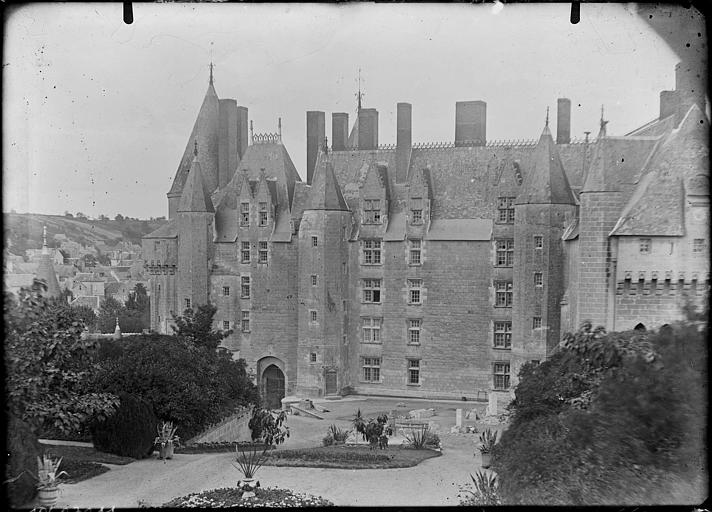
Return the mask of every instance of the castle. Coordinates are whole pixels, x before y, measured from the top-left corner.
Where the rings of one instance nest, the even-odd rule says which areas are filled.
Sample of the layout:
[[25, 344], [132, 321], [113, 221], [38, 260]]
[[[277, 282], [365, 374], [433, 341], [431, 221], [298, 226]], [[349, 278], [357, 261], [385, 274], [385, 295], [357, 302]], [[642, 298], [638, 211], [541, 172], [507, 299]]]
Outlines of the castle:
[[546, 121], [538, 141], [487, 141], [485, 101], [456, 102], [454, 143], [412, 144], [410, 103], [397, 104], [397, 144], [378, 146], [378, 110], [359, 107], [351, 133], [347, 113], [332, 113], [331, 148], [326, 144], [324, 112], [307, 111], [307, 182], [302, 182], [279, 134], [254, 134], [246, 109], [233, 99], [218, 99], [210, 72], [209, 86], [168, 196], [170, 223], [143, 238], [143, 255], [150, 278], [152, 329], [170, 334], [171, 314], [209, 302], [216, 306], [215, 327], [234, 331], [223, 343], [254, 370], [263, 394], [274, 407], [284, 395], [315, 397], [350, 393], [397, 396], [467, 398], [510, 392], [522, 363], [545, 360], [557, 347], [563, 334], [588, 319], [611, 330], [651, 328], [682, 318], [685, 303], [701, 304], [709, 288], [709, 192], [708, 125], [704, 89], [681, 63], [676, 69], [676, 90], [661, 92], [659, 118], [623, 136], [608, 136], [603, 114], [596, 139], [570, 140], [571, 101], [558, 99], [555, 140]]

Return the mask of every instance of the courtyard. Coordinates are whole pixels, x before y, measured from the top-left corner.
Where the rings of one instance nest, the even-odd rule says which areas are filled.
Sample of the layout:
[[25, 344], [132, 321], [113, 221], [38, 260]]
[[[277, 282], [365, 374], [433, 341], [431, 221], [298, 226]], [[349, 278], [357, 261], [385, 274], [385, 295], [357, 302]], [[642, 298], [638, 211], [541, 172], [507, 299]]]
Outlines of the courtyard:
[[[416, 409], [434, 409], [435, 415], [424, 420], [434, 422], [442, 443], [442, 456], [426, 460], [414, 467], [393, 469], [338, 469], [265, 466], [256, 473], [262, 487], [279, 487], [326, 498], [338, 506], [422, 506], [457, 505], [459, 488], [470, 481], [469, 474], [480, 470], [480, 456], [476, 448], [477, 434], [451, 434], [450, 429], [455, 423], [456, 408], [463, 408], [463, 425], [475, 424], [474, 418], [465, 419], [466, 412], [474, 408], [482, 415], [485, 407], [484, 403], [409, 399], [348, 397], [341, 400], [315, 401], [330, 411], [321, 413], [323, 420], [300, 415], [290, 415], [287, 424], [292, 435], [278, 449], [319, 447], [330, 424], [350, 430], [351, 419], [359, 408], [366, 418], [397, 409], [401, 415]], [[212, 489], [235, 486], [241, 475], [233, 465], [234, 453], [208, 453], [204, 454], [177, 454], [175, 458], [164, 463], [154, 458], [139, 460], [123, 466], [110, 465], [110, 471], [85, 481], [62, 486], [57, 508], [136, 507], [140, 505], [159, 506], [177, 497]], [[399, 450], [399, 446], [391, 446], [388, 450]], [[486, 427], [479, 422], [477, 428], [481, 430]], [[502, 429], [495, 425], [491, 429]]]

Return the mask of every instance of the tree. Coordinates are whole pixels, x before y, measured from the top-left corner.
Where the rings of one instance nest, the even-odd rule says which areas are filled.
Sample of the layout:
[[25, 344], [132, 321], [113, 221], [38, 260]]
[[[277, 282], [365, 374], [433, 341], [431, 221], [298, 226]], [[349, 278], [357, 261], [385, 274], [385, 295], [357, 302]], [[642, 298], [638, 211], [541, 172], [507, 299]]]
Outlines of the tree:
[[182, 316], [173, 315], [173, 330], [176, 336], [199, 346], [214, 350], [219, 346], [223, 339], [230, 335], [232, 331], [213, 330], [213, 319], [218, 307], [211, 304], [199, 305], [196, 313], [190, 308], [186, 309]]
[[99, 216], [99, 220], [102, 221], [108, 221], [109, 219], [106, 215], [102, 214]]
[[70, 218], [74, 218], [74, 215], [68, 211], [65, 211], [64, 214], [65, 217]]
[[81, 212], [77, 212], [75, 215], [76, 218], [86, 220], [87, 218], [86, 214], [85, 214]]
[[93, 309], [89, 306], [85, 305], [79, 305], [71, 307], [77, 317], [83, 322], [86, 329], [93, 331], [96, 327], [97, 322], [97, 318], [96, 314]]
[[109, 333], [114, 332], [117, 317], [121, 317], [125, 311], [125, 307], [117, 300], [112, 297], [106, 297], [102, 303], [99, 310], [99, 314], [97, 320], [97, 326], [100, 332], [105, 333]]
[[96, 369], [91, 359], [94, 342], [82, 339], [84, 324], [72, 308], [58, 300], [43, 297], [47, 287], [36, 279], [31, 288], [21, 288], [17, 301], [9, 292], [4, 296], [6, 388], [7, 407], [12, 414], [26, 422], [37, 432], [44, 426], [50, 426], [66, 433], [75, 432], [92, 419], [105, 417], [113, 413], [118, 403], [117, 397], [110, 393], [96, 393], [88, 382], [94, 377]]
[[81, 258], [82, 261], [85, 267], [95, 267], [97, 263], [97, 259], [94, 255], [90, 253], [85, 253]]
[[124, 221], [124, 217], [120, 214], [116, 214], [114, 220], [118, 222], [122, 222]]

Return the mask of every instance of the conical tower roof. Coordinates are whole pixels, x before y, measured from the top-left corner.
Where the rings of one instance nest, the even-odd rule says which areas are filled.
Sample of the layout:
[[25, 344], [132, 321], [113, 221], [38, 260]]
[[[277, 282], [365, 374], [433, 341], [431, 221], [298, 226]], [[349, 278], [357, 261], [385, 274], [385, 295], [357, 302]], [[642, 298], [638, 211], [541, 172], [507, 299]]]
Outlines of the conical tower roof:
[[176, 212], [215, 212], [211, 197], [204, 180], [200, 162], [198, 161], [197, 146], [197, 141], [195, 142], [194, 157], [185, 183], [183, 188], [181, 198]]
[[61, 292], [53, 265], [46, 242], [46, 225], [43, 230], [43, 245], [42, 252], [38, 266], [36, 275], [37, 279], [43, 280], [48, 287], [45, 296], [50, 297], [59, 297]]
[[324, 153], [317, 167], [310, 192], [308, 202], [304, 210], [326, 210], [349, 211], [349, 209], [344, 198], [334, 172], [333, 166]]
[[514, 204], [577, 204], [563, 168], [559, 154], [549, 129], [547, 122], [534, 151], [531, 167]]
[[175, 175], [173, 183], [168, 195], [179, 195], [182, 191], [187, 179], [193, 157], [193, 141], [197, 141], [201, 149], [201, 158], [203, 165], [203, 175], [210, 193], [217, 188], [218, 180], [218, 136], [219, 114], [219, 100], [213, 85], [211, 70], [209, 85], [199, 112], [191, 133], [182, 158]]

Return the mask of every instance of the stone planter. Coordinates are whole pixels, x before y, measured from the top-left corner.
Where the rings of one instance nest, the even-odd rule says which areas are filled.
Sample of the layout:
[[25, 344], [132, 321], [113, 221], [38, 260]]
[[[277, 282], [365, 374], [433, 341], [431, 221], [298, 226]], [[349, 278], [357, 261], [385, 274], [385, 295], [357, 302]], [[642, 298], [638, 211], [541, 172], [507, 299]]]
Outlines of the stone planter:
[[159, 451], [159, 459], [172, 459], [174, 454], [174, 446], [173, 441], [169, 441], [164, 444], [162, 443], [158, 445]]
[[38, 496], [39, 506], [45, 508], [49, 508], [54, 506], [58, 500], [59, 490], [58, 486], [54, 486], [52, 487], [42, 487], [38, 489]]
[[481, 453], [482, 460], [481, 464], [482, 468], [486, 469], [490, 467], [491, 463], [492, 455], [491, 453]]

